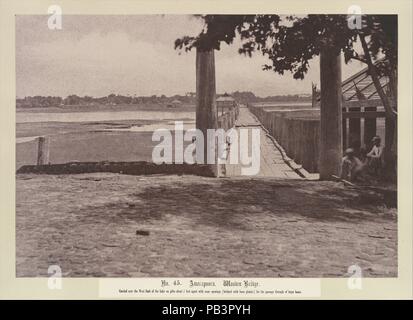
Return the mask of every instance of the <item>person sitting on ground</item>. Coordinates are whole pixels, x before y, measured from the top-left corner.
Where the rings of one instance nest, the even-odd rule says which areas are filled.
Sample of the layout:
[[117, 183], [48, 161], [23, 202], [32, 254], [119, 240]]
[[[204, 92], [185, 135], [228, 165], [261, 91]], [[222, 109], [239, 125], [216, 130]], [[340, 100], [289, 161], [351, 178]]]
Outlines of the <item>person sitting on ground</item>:
[[368, 159], [368, 164], [372, 171], [375, 175], [378, 175], [381, 169], [382, 165], [382, 158], [383, 148], [381, 145], [381, 139], [379, 136], [375, 136], [372, 140], [372, 144], [373, 144], [371, 151], [366, 155]]
[[355, 181], [357, 178], [361, 173], [364, 167], [362, 162], [355, 155], [354, 149], [350, 148], [348, 148], [345, 152], [345, 156], [343, 157], [342, 164], [341, 178], [345, 180], [351, 181]]

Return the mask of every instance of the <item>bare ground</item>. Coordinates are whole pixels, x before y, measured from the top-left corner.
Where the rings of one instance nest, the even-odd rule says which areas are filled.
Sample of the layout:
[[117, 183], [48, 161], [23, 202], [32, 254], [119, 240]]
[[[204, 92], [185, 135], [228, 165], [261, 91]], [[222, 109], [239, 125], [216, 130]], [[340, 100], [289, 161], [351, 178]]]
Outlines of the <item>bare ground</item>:
[[380, 195], [371, 192], [362, 194], [334, 182], [279, 180], [271, 178], [250, 179], [246, 178], [219, 179], [190, 176], [134, 176], [101, 173], [76, 175], [17, 175], [16, 214], [16, 273], [18, 277], [47, 276], [48, 266], [58, 263], [65, 277], [167, 277], [345, 277], [350, 265], [356, 264], [362, 267], [363, 277], [397, 277], [397, 217], [395, 209], [386, 208]]

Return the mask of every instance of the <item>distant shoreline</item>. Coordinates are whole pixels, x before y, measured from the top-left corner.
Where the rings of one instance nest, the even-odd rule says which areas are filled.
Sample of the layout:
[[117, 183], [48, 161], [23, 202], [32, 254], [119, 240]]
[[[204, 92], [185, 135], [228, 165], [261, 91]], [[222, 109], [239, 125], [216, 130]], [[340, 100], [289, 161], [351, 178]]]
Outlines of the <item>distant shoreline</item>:
[[177, 112], [195, 112], [195, 105], [191, 104], [184, 104], [180, 106], [172, 107], [168, 107], [167, 105], [155, 104], [135, 104], [113, 105], [109, 105], [102, 104], [98, 105], [68, 105], [64, 106], [42, 107], [16, 107], [16, 112], [39, 113], [63, 113], [82, 112], [111, 111], [115, 112], [120, 111], [154, 111]]

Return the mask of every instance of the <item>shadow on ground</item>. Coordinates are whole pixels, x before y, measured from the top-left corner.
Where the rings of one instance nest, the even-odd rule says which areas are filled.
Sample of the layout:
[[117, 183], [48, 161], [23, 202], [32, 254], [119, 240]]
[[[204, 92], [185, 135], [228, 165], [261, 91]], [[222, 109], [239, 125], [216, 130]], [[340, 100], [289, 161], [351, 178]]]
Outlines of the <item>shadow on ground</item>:
[[165, 215], [185, 215], [196, 223], [214, 226], [245, 229], [249, 227], [243, 224], [243, 216], [247, 215], [251, 218], [259, 218], [263, 213], [281, 217], [289, 217], [300, 216], [311, 219], [333, 222], [338, 221], [356, 223], [364, 220], [381, 219], [394, 219], [394, 210], [386, 208], [383, 196], [377, 192], [356, 190], [343, 187], [340, 183], [328, 182], [321, 182], [293, 181], [289, 182], [267, 179], [220, 179], [218, 183], [192, 183], [178, 182], [170, 185], [148, 186], [141, 192], [131, 193], [131, 200], [126, 203], [116, 202], [105, 204], [103, 209], [110, 209], [113, 215], [107, 217], [112, 221], [119, 219], [130, 219], [136, 222], [157, 219], [163, 219]]

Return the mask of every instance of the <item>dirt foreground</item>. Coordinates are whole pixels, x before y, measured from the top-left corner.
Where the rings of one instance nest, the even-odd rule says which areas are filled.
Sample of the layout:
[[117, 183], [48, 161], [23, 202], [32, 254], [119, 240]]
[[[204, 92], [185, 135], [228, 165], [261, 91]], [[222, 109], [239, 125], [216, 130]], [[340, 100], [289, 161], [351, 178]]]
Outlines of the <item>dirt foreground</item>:
[[291, 180], [235, 178], [205, 178], [193, 176], [132, 176], [104, 173], [73, 175], [17, 175], [16, 212], [16, 273], [18, 277], [30, 277], [47, 276], [48, 266], [59, 264], [65, 277], [308, 277], [346, 277], [350, 265], [360, 265], [363, 277], [397, 277], [397, 210], [385, 207], [379, 194], [360, 193], [345, 187], [341, 183]]

